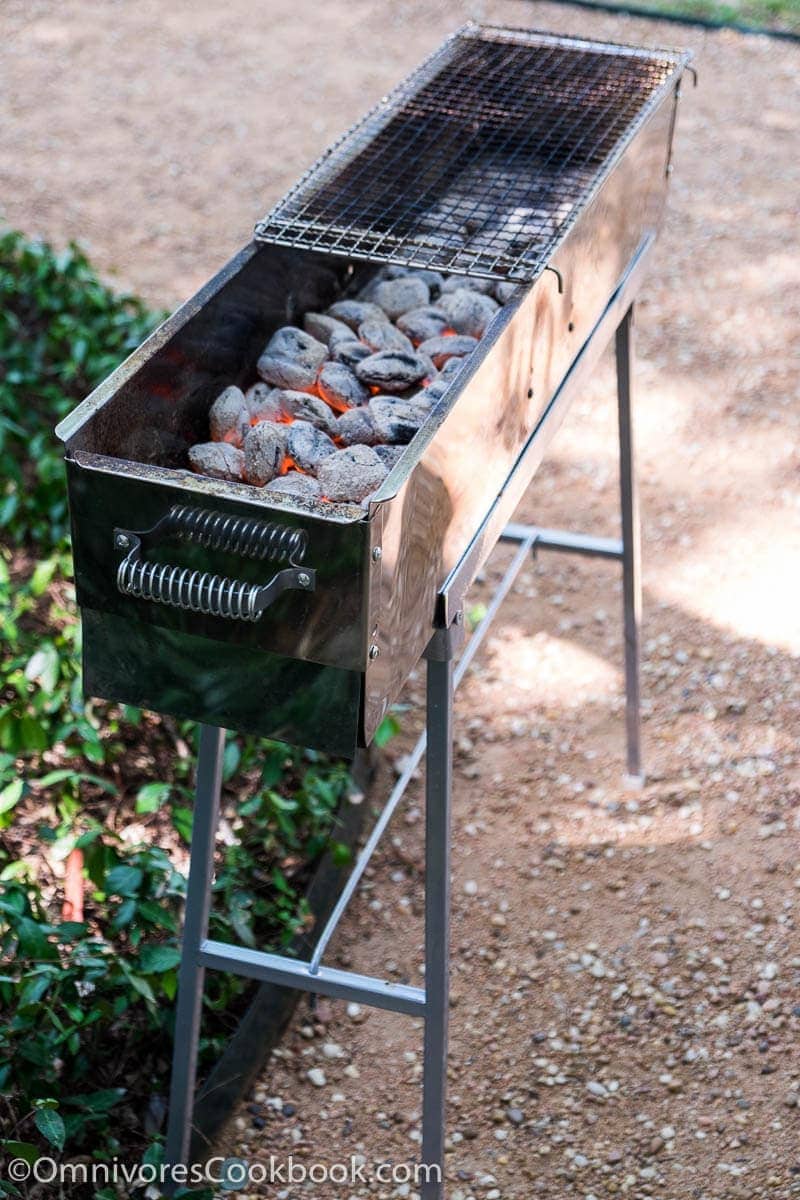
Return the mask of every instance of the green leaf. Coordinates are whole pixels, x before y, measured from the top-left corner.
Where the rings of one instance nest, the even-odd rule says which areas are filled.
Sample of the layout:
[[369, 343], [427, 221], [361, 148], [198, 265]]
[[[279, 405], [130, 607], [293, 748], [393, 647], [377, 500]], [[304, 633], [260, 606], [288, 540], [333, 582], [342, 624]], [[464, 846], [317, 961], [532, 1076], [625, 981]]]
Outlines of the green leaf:
[[105, 881], [105, 891], [110, 894], [114, 894], [124, 897], [131, 897], [136, 896], [143, 880], [143, 871], [139, 868], [121, 864], [108, 871]]
[[185, 807], [174, 807], [172, 810], [172, 824], [176, 831], [187, 843], [191, 842], [193, 818], [192, 810]]
[[76, 1096], [66, 1102], [70, 1104], [94, 1113], [106, 1113], [123, 1099], [126, 1094], [126, 1088], [113, 1088]]
[[150, 1005], [154, 1008], [156, 1007], [156, 999], [151, 987], [147, 980], [139, 976], [128, 974], [129, 981], [134, 990], [142, 996], [146, 1001]]
[[385, 716], [379, 725], [375, 733], [373, 740], [375, 745], [379, 748], [383, 747], [400, 732], [400, 725], [396, 718], [390, 713]]
[[148, 944], [141, 948], [139, 960], [139, 968], [144, 975], [157, 974], [170, 970], [179, 964], [181, 957], [180, 952], [176, 947], [164, 944]]
[[37, 960], [52, 960], [58, 958], [57, 948], [48, 939], [46, 935], [47, 926], [42, 926], [34, 920], [24, 916], [18, 918], [14, 924], [14, 928], [19, 940], [21, 950], [26, 957]]
[[22, 779], [15, 780], [0, 791], [0, 815], [13, 809], [22, 797], [25, 790], [25, 785]]
[[162, 804], [167, 802], [171, 793], [171, 784], [163, 782], [153, 782], [145, 785], [138, 791], [136, 799], [136, 813], [143, 814], [156, 812]]
[[40, 597], [47, 589], [57, 569], [58, 563], [57, 559], [53, 558], [49, 558], [38, 563], [31, 577], [30, 584], [31, 593], [36, 597]]
[[40, 1109], [34, 1115], [34, 1122], [41, 1135], [59, 1150], [63, 1149], [66, 1131], [63, 1119], [55, 1109]]
[[33, 1165], [40, 1156], [39, 1149], [30, 1143], [11, 1140], [5, 1140], [0, 1144], [7, 1155], [11, 1158], [18, 1158], [22, 1159], [30, 1165]]

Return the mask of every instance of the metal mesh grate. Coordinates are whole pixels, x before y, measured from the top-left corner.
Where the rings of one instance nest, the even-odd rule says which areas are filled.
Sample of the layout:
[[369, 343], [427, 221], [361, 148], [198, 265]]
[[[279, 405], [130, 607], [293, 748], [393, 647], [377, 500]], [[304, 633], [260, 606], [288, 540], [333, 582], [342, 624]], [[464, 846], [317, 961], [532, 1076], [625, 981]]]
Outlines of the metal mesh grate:
[[535, 277], [646, 116], [660, 101], [688, 56], [513, 30], [468, 25], [448, 39], [434, 55], [332, 146], [255, 229], [257, 239], [360, 259], [423, 266], [482, 277], [527, 280]]

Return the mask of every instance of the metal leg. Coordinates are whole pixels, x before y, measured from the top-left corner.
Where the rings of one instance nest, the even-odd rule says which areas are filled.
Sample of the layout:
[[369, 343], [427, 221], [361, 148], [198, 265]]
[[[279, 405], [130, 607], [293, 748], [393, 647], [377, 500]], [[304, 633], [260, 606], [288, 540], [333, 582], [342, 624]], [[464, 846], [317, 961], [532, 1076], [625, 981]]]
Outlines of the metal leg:
[[444, 1195], [444, 1149], [449, 993], [450, 816], [452, 781], [453, 651], [454, 636], [452, 630], [442, 630], [435, 636], [427, 651], [426, 844], [425, 901], [425, 1016], [423, 1089], [422, 1163], [429, 1176], [422, 1174], [420, 1191], [423, 1200], [440, 1200]]
[[179, 975], [168, 1124], [165, 1159], [168, 1166], [187, 1165], [189, 1157], [196, 1076], [197, 1056], [205, 970], [199, 959], [201, 944], [207, 936], [215, 837], [218, 822], [225, 730], [201, 725], [191, 852]]
[[624, 625], [626, 697], [627, 773], [640, 782], [642, 778], [640, 707], [640, 633], [641, 611], [640, 526], [634, 459], [631, 403], [632, 399], [633, 321], [633, 305], [630, 306], [616, 331], [616, 350], [620, 459], [620, 488], [622, 527], [623, 603]]

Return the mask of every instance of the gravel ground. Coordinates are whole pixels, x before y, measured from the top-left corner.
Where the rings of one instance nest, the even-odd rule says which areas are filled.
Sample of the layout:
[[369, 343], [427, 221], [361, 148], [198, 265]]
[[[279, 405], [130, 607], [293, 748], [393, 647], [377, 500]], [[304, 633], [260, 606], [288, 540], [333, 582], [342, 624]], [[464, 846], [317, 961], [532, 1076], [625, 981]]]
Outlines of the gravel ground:
[[[644, 519], [646, 787], [635, 792], [623, 780], [620, 589], [613, 567], [550, 556], [525, 571], [459, 696], [455, 801], [453, 993], [448, 1171], [450, 1200], [657, 1198], [664, 1200], [748, 1200], [799, 1195], [800, 951], [795, 929], [800, 792], [797, 567], [800, 535], [797, 355], [800, 267], [795, 239], [799, 166], [797, 50], [782, 44], [526, 3], [270, 3], [257, 11], [243, 0], [170, 6], [6, 1], [0, 61], [9, 84], [1, 159], [9, 221], [58, 240], [83, 235], [100, 266], [161, 304], [187, 295], [246, 237], [252, 222], [323, 146], [467, 15], [645, 43], [690, 45], [697, 51], [701, 86], [682, 105], [670, 217], [638, 315], [638, 439]], [[408, 1019], [322, 1001], [313, 1015], [305, 1006], [227, 1134], [225, 1152], [333, 1163], [361, 1153], [370, 1162], [410, 1162], [418, 1150], [421, 1029]], [[329, 961], [421, 982], [421, 790], [416, 784], [344, 925]], [[607, 361], [578, 405], [517, 515], [540, 523], [613, 533], [616, 483], [612, 371]], [[410, 1195], [414, 1188], [315, 1188], [317, 1195]], [[486, 598], [508, 552], [497, 551], [475, 591], [476, 603]], [[389, 757], [402, 758], [416, 734], [411, 716]], [[305, 1189], [255, 1189], [253, 1194], [299, 1197]], [[408, 700], [421, 700], [422, 676], [409, 684]]]

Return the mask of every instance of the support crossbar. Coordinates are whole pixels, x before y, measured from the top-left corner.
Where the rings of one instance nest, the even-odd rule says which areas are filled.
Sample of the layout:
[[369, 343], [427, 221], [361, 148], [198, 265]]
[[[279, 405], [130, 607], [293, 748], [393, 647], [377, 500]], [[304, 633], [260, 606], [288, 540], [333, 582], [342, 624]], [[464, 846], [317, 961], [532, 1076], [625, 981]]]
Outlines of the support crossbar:
[[321, 966], [313, 976], [308, 962], [212, 940], [204, 940], [200, 947], [199, 962], [202, 967], [230, 972], [263, 982], [268, 982], [322, 995], [358, 1002], [408, 1015], [421, 1017], [425, 1015], [425, 993], [423, 989], [381, 980], [373, 977]]
[[624, 552], [622, 539], [609, 538], [511, 523], [506, 526], [500, 536], [500, 541], [521, 542], [532, 537], [534, 554], [538, 549], [558, 551], [622, 561]]

